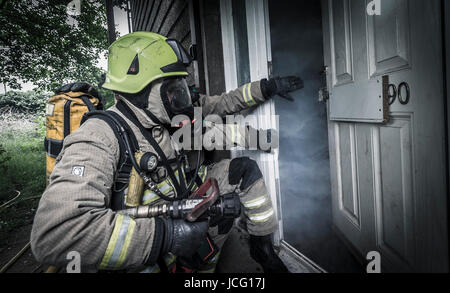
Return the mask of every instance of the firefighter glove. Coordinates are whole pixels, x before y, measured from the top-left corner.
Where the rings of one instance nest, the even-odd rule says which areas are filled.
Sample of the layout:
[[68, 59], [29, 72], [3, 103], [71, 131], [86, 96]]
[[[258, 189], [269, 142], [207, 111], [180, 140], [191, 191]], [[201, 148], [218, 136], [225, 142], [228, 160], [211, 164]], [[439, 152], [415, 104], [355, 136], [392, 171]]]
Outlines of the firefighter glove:
[[261, 82], [261, 89], [263, 94], [267, 99], [277, 95], [287, 100], [294, 101], [293, 97], [289, 93], [303, 88], [304, 86], [303, 80], [299, 77], [295, 76], [290, 76], [286, 77], [275, 77], [268, 80], [264, 78]]
[[205, 237], [209, 227], [207, 221], [190, 223], [182, 219], [163, 219], [165, 230], [164, 242], [162, 251], [164, 255], [169, 252], [177, 256], [189, 257], [196, 253]]

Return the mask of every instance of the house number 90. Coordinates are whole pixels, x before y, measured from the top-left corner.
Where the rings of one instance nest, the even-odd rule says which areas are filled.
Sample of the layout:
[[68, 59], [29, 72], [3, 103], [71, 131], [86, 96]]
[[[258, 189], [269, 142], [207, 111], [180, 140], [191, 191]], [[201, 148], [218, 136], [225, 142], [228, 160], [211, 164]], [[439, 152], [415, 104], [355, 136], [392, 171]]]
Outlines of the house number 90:
[[403, 105], [407, 105], [409, 103], [410, 99], [410, 88], [408, 84], [409, 83], [403, 82], [399, 84], [398, 89], [397, 88], [394, 84], [390, 84], [388, 90], [389, 105], [392, 105], [398, 97], [399, 102]]

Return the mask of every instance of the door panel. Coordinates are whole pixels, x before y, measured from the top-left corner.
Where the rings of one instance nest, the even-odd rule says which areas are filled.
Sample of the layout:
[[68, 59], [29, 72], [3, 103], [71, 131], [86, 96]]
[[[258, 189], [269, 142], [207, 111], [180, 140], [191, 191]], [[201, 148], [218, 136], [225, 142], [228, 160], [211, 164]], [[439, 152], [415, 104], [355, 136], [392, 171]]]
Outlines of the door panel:
[[[370, 251], [379, 251], [382, 256], [383, 271], [448, 271], [448, 263], [445, 161], [442, 61], [442, 45], [440, 17], [440, 1], [404, 0], [381, 0], [381, 16], [367, 16], [365, 7], [370, 1], [348, 0], [349, 14], [343, 13], [337, 3], [346, 5], [344, 1], [324, 0], [323, 4], [324, 22], [325, 63], [331, 66], [331, 75], [328, 79], [331, 95], [330, 99], [329, 128], [334, 225], [363, 257]], [[386, 112], [389, 119], [385, 125], [361, 124], [353, 113], [367, 113], [367, 105], [355, 102], [357, 98], [368, 101], [379, 95], [380, 77], [389, 74], [390, 83], [398, 88], [403, 82], [402, 97], [409, 95], [409, 103], [401, 104], [398, 97]], [[335, 83], [334, 72], [340, 72], [339, 63], [334, 61], [336, 38], [336, 27], [345, 23], [350, 14], [350, 33], [342, 36], [351, 35], [354, 81], [352, 85]], [[350, 123], [333, 122], [333, 109], [351, 108], [339, 119], [355, 121]], [[359, 202], [359, 215], [356, 208]]]
[[333, 42], [334, 48], [332, 49], [335, 69], [334, 74], [334, 86], [345, 84], [353, 81], [353, 71], [351, 27], [351, 12], [349, 4], [349, 0], [340, 0], [332, 2], [334, 6], [333, 13]]
[[369, 67], [370, 77], [380, 75], [409, 67], [410, 59], [410, 42], [409, 35], [410, 31], [409, 20], [409, 6], [407, 0], [397, 0], [393, 1], [385, 1], [383, 11], [389, 11], [392, 13], [385, 13], [377, 17], [367, 17], [368, 45]]
[[[337, 147], [336, 151], [338, 155], [337, 167], [339, 176], [339, 209], [349, 221], [359, 228], [360, 224], [360, 214], [358, 177], [357, 166], [356, 141], [355, 124], [336, 124]], [[341, 170], [346, 170], [349, 172], [344, 172]]]
[[401, 115], [392, 115], [390, 123], [387, 126], [373, 129], [374, 146], [375, 200], [377, 245], [383, 255], [387, 255], [399, 263], [403, 263], [409, 267], [415, 263], [414, 230], [414, 198], [412, 166], [413, 166], [413, 161], [411, 129], [412, 123], [412, 116], [403, 114]]
[[[386, 104], [382, 97], [382, 93], [381, 78], [375, 79], [367, 79], [367, 62], [366, 18], [364, 14], [358, 13], [365, 8], [364, 1], [341, 0], [335, 1], [329, 0], [327, 4], [328, 9], [327, 13], [328, 17], [327, 22], [329, 27], [331, 70], [333, 91], [331, 91], [330, 108], [330, 119], [336, 121], [351, 121], [372, 122], [381, 123], [386, 121], [387, 117], [387, 113]], [[369, 93], [362, 96], [361, 92]]]

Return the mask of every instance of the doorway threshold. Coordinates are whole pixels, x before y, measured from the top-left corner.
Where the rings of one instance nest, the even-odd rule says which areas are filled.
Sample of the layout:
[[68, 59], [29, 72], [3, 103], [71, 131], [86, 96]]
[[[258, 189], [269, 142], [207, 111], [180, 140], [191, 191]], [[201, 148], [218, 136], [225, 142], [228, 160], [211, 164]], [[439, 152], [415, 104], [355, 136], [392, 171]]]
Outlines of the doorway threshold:
[[283, 240], [280, 243], [280, 251], [278, 255], [287, 267], [291, 273], [326, 273], [326, 271], [310, 259], [301, 253], [293, 247]]

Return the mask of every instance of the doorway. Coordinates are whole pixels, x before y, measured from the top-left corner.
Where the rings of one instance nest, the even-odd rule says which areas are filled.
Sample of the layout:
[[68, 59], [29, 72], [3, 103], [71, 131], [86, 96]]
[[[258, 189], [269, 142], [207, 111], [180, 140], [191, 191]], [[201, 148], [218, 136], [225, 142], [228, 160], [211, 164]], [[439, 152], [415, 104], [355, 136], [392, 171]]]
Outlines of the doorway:
[[327, 116], [326, 104], [318, 101], [318, 90], [325, 86], [325, 80], [321, 73], [324, 69], [323, 39], [321, 5], [320, 1], [310, 0], [299, 1], [277, 0], [268, 0], [272, 62], [272, 76], [298, 75], [304, 80], [305, 88], [293, 94], [295, 102], [291, 102], [275, 97], [275, 111], [279, 118], [280, 147], [278, 160], [279, 168], [283, 235], [286, 242], [328, 272], [361, 272], [364, 270], [332, 229], [332, 204], [330, 181], [330, 169]]
[[270, 129], [278, 129], [280, 136], [280, 148], [269, 154], [261, 152], [250, 152], [239, 150], [232, 151], [233, 156], [250, 156], [258, 162], [262, 171], [279, 219], [279, 232], [275, 236], [275, 243], [281, 247], [281, 252], [285, 260], [294, 263], [299, 272], [315, 272], [324, 270], [330, 272], [363, 272], [362, 267], [333, 230], [328, 139], [328, 129], [326, 104], [318, 102], [318, 90], [325, 85], [325, 78], [321, 75], [324, 65], [321, 3], [315, 0], [295, 1], [265, 1], [253, 0], [241, 1], [221, 0], [221, 19], [225, 80], [227, 90], [231, 90], [248, 82], [255, 81], [274, 75], [299, 75], [305, 80], [305, 88], [293, 94], [295, 102], [289, 102], [276, 98], [255, 109], [242, 114], [252, 114], [246, 122], [255, 128]]

